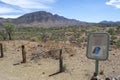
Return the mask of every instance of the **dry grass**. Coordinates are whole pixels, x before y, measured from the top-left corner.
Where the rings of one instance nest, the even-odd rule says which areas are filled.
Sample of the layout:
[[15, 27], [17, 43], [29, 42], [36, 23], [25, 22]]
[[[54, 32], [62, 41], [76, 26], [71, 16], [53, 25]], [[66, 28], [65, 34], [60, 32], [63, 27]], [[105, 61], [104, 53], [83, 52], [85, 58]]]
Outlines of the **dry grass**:
[[[66, 43], [64, 42], [45, 42], [47, 43], [39, 42], [34, 42], [28, 41], [17, 40], [13, 41], [1, 41], [0, 43], [2, 43], [4, 48], [4, 53], [5, 57], [0, 59], [0, 70], [1, 68], [0, 75], [0, 80], [90, 80], [94, 72], [95, 65], [93, 60], [91, 60], [87, 59], [85, 55], [86, 49], [85, 45], [80, 45], [83, 47], [79, 47], [75, 45]], [[109, 53], [109, 60], [103, 62], [102, 60], [100, 63], [100, 74], [102, 74], [102, 78], [104, 75], [104, 79], [106, 77], [112, 77], [119, 76], [120, 74], [120, 62], [119, 64], [120, 58], [119, 49], [116, 49], [112, 48], [112, 49]], [[59, 49], [63, 48], [63, 54], [64, 64], [68, 65], [67, 66], [67, 72], [63, 73], [57, 75], [52, 77], [49, 77], [47, 76], [58, 71], [59, 69], [58, 65], [59, 65], [58, 60], [56, 60], [59, 56]], [[20, 63], [22, 59], [21, 56], [21, 45], [25, 45], [25, 49], [27, 53], [27, 62], [26, 64], [22, 64]], [[34, 58], [32, 61], [31, 59], [34, 57]], [[17, 64], [18, 65], [13, 65], [13, 64]]]

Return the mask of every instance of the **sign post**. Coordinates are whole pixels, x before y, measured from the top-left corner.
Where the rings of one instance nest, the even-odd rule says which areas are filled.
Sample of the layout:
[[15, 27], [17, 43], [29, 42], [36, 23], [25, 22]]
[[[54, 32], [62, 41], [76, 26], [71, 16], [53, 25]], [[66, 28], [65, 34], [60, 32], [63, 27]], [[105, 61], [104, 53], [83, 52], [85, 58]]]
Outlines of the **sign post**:
[[99, 66], [99, 61], [104, 61], [108, 59], [109, 44], [110, 40], [109, 39], [109, 34], [107, 33], [90, 33], [88, 36], [87, 51], [86, 56], [90, 59], [96, 60], [95, 65], [95, 71], [98, 76]]
[[99, 68], [99, 60], [96, 60], [95, 65], [95, 72], [98, 76]]

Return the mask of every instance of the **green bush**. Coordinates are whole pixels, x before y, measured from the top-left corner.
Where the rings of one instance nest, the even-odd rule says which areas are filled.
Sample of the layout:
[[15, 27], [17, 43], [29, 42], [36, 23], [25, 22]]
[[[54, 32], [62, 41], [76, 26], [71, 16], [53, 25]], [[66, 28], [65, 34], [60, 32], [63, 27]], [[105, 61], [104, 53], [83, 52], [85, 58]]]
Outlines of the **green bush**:
[[120, 40], [119, 38], [116, 42], [117, 49], [118, 48], [120, 48]]
[[3, 30], [1, 30], [0, 33], [0, 39], [5, 40], [7, 39], [7, 35], [5, 31]]
[[15, 24], [11, 23], [3, 23], [3, 28], [5, 29], [7, 36], [8, 34], [8, 39], [11, 40], [12, 40], [13, 35], [15, 30]]
[[109, 30], [107, 32], [111, 35], [115, 35], [115, 29], [113, 28], [109, 28]]

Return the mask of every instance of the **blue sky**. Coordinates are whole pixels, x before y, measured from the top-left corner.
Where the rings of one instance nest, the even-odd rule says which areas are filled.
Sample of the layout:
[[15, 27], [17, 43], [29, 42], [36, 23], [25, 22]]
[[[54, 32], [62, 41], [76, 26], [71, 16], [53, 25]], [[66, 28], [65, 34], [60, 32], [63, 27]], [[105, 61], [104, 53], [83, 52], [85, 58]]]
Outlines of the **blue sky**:
[[15, 18], [27, 13], [38, 11], [45, 11], [50, 12], [54, 14], [56, 14], [72, 19], [76, 19], [81, 21], [94, 22], [99, 22], [104, 20], [113, 21], [120, 21], [120, 0], [0, 0], [0, 17], [9, 18]]

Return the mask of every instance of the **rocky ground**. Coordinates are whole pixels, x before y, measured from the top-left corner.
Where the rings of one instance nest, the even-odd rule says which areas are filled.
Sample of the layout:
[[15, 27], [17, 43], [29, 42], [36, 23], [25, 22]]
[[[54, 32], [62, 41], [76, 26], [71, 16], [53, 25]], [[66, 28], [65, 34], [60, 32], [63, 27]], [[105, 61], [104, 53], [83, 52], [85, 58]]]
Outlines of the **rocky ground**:
[[[86, 58], [86, 46], [82, 44], [80, 48], [79, 46], [64, 42], [45, 42], [47, 43], [39, 42], [35, 42], [18, 40], [16, 41], [0, 41], [3, 45], [4, 53], [4, 58], [0, 58], [0, 80], [90, 80], [94, 72], [95, 68], [95, 61]], [[102, 79], [100, 80], [105, 80], [106, 77], [112, 78], [113, 77], [119, 77], [120, 75], [120, 53], [120, 49], [110, 48], [109, 55], [109, 59], [106, 61], [100, 61], [99, 68], [99, 73], [100, 71], [99, 77]], [[62, 47], [63, 55], [64, 66], [66, 70], [66, 71], [62, 73], [49, 77], [49, 75], [54, 73], [58, 71], [59, 69], [59, 59], [58, 61], [59, 55], [59, 49], [61, 49]], [[22, 58], [22, 56], [21, 45], [25, 45], [25, 49], [27, 54], [27, 63], [21, 64]], [[120, 80], [119, 78], [118, 80]]]

